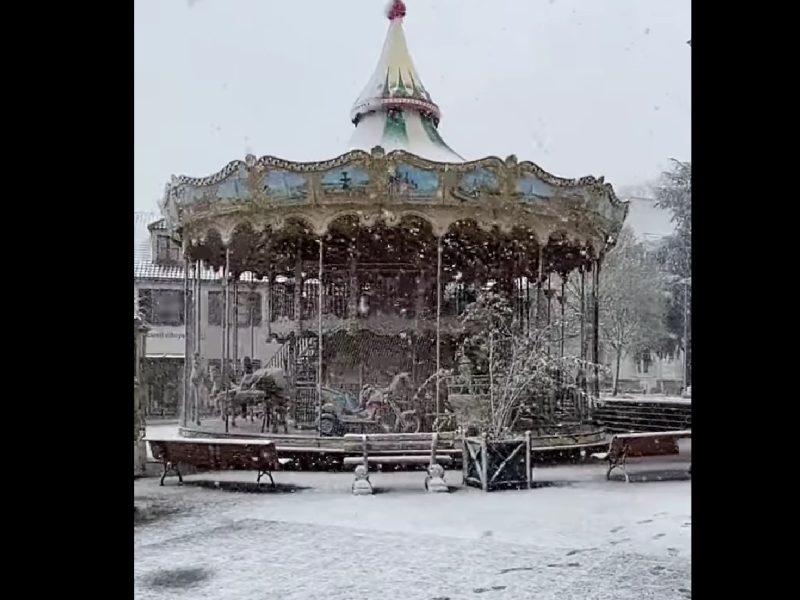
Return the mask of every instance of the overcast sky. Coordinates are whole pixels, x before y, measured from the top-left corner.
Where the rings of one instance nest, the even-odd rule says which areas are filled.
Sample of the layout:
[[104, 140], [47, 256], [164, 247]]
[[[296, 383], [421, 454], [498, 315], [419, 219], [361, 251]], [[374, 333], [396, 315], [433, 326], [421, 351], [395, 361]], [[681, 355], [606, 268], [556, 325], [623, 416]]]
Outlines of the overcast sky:
[[[514, 154], [560, 176], [604, 175], [619, 191], [655, 179], [671, 158], [691, 160], [690, 122], [691, 30], [690, 0], [406, 0], [405, 33], [417, 71], [443, 114], [439, 131], [450, 146], [467, 159]], [[348, 110], [375, 69], [388, 25], [381, 0], [135, 0], [134, 82], [135, 86], [134, 209], [153, 211], [171, 174], [206, 176], [248, 153], [303, 161], [329, 159], [344, 152], [353, 129]]]

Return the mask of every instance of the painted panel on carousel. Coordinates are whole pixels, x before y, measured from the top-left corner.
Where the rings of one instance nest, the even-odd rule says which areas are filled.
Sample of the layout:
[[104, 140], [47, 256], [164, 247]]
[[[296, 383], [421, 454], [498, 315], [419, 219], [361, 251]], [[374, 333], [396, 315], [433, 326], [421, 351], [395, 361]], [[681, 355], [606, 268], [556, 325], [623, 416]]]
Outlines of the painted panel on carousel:
[[333, 194], [350, 193], [363, 190], [369, 186], [369, 175], [366, 170], [358, 166], [346, 166], [326, 172], [320, 179], [321, 186], [324, 192]]
[[439, 177], [436, 172], [401, 163], [396, 166], [389, 178], [389, 191], [392, 196], [407, 200], [417, 200], [430, 199], [436, 196], [439, 188]]
[[534, 175], [530, 174], [520, 175], [517, 182], [516, 189], [517, 194], [521, 196], [522, 201], [527, 202], [534, 202], [551, 199], [555, 194], [555, 187], [543, 181]]
[[242, 167], [220, 184], [217, 189], [217, 197], [222, 200], [235, 201], [241, 201], [248, 200], [251, 196], [246, 168]]
[[309, 187], [307, 178], [305, 175], [286, 170], [278, 170], [269, 170], [263, 177], [261, 181], [261, 190], [270, 200], [278, 202], [289, 202], [304, 201], [308, 197]]
[[216, 193], [217, 189], [213, 186], [187, 186], [181, 190], [178, 196], [180, 203], [184, 206], [188, 208], [193, 212], [202, 212], [211, 208], [215, 203], [218, 197]]
[[494, 171], [483, 167], [476, 167], [465, 172], [459, 181], [457, 186], [452, 190], [452, 195], [456, 198], [462, 201], [475, 201], [487, 196], [497, 195], [501, 192], [499, 179]]

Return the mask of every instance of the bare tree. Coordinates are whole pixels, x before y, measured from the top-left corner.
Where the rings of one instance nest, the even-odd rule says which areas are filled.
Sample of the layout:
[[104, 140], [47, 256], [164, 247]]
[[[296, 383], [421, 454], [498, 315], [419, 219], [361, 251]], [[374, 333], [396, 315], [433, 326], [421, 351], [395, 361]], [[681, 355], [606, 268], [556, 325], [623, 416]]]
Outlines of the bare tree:
[[[465, 354], [470, 357], [480, 371], [489, 374], [489, 412], [488, 433], [493, 436], [501, 436], [512, 430], [521, 408], [530, 401], [551, 398], [563, 387], [575, 385], [578, 370], [586, 370], [591, 366], [574, 356], [560, 356], [550, 351], [550, 345], [558, 342], [561, 328], [559, 322], [530, 330], [514, 326], [513, 311], [504, 297], [491, 292], [482, 292], [466, 310], [462, 320], [466, 335], [463, 345]], [[538, 401], [540, 409], [543, 403]]]
[[605, 259], [601, 273], [600, 294], [600, 330], [602, 342], [613, 351], [615, 361], [613, 395], [618, 393], [621, 360], [627, 354], [632, 354], [651, 345], [662, 338], [666, 305], [666, 291], [664, 277], [647, 255], [630, 228], [626, 227], [622, 231], [615, 247]]

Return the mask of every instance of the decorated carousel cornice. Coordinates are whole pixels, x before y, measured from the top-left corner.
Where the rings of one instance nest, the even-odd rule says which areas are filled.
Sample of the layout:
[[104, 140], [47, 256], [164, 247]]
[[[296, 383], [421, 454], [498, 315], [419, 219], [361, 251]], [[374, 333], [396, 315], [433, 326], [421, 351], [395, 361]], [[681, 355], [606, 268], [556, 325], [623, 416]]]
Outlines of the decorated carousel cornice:
[[420, 217], [429, 223], [435, 235], [442, 235], [457, 221], [472, 220], [485, 232], [497, 228], [505, 234], [516, 228], [530, 229], [543, 244], [554, 234], [562, 234], [602, 252], [617, 236], [627, 212], [627, 204], [617, 198], [611, 185], [592, 175], [573, 180], [554, 176], [531, 161], [518, 162], [513, 155], [504, 160], [494, 157], [460, 163], [436, 162], [399, 150], [386, 155], [379, 146], [370, 153], [355, 150], [330, 160], [318, 162], [292, 162], [269, 156], [236, 160], [208, 178], [174, 177], [167, 187], [163, 207], [168, 226], [180, 232], [189, 244], [203, 241], [211, 231], [216, 231], [227, 245], [238, 227], [248, 225], [254, 229], [280, 230], [290, 221], [300, 221], [317, 235], [324, 235], [333, 221], [347, 214], [358, 218], [365, 227], [380, 221], [393, 226], [407, 216]]

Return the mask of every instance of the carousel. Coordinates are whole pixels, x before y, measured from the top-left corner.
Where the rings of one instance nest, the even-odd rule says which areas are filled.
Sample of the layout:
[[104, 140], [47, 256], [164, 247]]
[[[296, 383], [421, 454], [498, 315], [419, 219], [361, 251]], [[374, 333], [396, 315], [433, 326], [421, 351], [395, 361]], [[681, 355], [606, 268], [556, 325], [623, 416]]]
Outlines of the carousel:
[[[203, 361], [219, 361], [222, 372], [217, 391], [222, 415], [212, 427], [241, 427], [262, 403], [261, 430], [308, 431], [333, 437], [372, 420], [384, 431], [428, 431], [441, 426], [448, 409], [448, 377], [459, 371], [462, 313], [487, 287], [504, 296], [513, 310], [514, 326], [525, 331], [544, 326], [562, 311], [569, 288], [580, 308], [579, 356], [598, 364], [598, 289], [601, 264], [622, 226], [628, 208], [602, 178], [565, 179], [550, 174], [531, 162], [492, 156], [468, 162], [446, 144], [438, 130], [442, 114], [412, 63], [402, 26], [407, 8], [397, 0], [387, 10], [389, 26], [379, 64], [349, 115], [355, 128], [348, 153], [322, 162], [292, 162], [269, 156], [248, 156], [207, 177], [172, 177], [161, 206], [166, 222], [184, 251], [187, 302], [186, 363], [182, 417], [184, 426], [199, 427], [196, 386]], [[266, 291], [261, 335], [279, 345], [273, 356], [242, 357], [237, 340], [238, 296], [249, 281], [262, 281]], [[224, 284], [221, 356], [205, 356], [201, 311], [203, 282], [196, 274], [212, 268]], [[589, 395], [599, 395], [597, 370], [582, 384]], [[265, 365], [254, 373], [251, 359]]]

